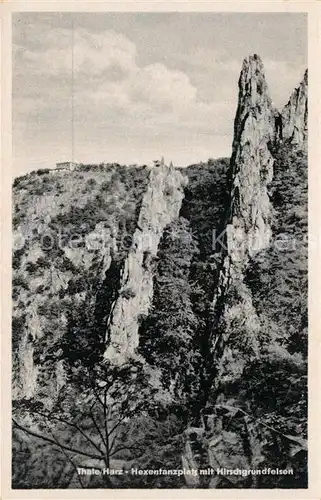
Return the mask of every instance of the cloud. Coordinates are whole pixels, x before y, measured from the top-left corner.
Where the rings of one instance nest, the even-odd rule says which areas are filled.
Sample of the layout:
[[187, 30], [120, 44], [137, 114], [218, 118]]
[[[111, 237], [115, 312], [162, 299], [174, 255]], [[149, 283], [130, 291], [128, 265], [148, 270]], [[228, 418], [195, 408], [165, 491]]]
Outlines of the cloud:
[[[195, 46], [187, 53], [180, 55], [180, 61], [189, 68], [189, 73], [197, 83], [198, 89], [204, 85], [208, 87], [205, 91], [211, 98], [214, 94], [219, 95], [221, 100], [232, 101], [237, 94], [237, 83], [240, 71], [242, 66], [243, 58], [251, 54], [244, 53], [243, 57], [239, 59], [235, 57], [235, 54], [227, 53], [224, 48], [213, 50], [206, 47]], [[267, 57], [262, 54], [262, 59], [270, 92], [277, 107], [282, 107], [288, 100], [294, 88], [298, 86], [303, 77], [306, 67], [299, 53], [297, 57], [289, 60]]]
[[[146, 127], [168, 126], [195, 127], [208, 131], [218, 114], [228, 114], [228, 107], [218, 101], [209, 103], [201, 100], [197, 88], [192, 84], [188, 75], [182, 71], [170, 68], [162, 63], [139, 65], [136, 45], [124, 35], [111, 31], [95, 34], [78, 28], [74, 34], [74, 81], [75, 95], [74, 99], [78, 120], [92, 120], [115, 123], [116, 116], [119, 125], [128, 126], [144, 121]], [[17, 46], [15, 50], [15, 66], [18, 70], [16, 85], [19, 80], [19, 71], [23, 76], [24, 83], [16, 91], [18, 98], [15, 107], [17, 120], [36, 115], [41, 120], [63, 119], [66, 112], [66, 100], [70, 99], [72, 61], [71, 56], [71, 32], [62, 28], [59, 32], [59, 44], [54, 43], [58, 33], [49, 32], [39, 50]]]
[[[131, 21], [122, 15], [118, 20], [100, 14], [93, 18], [75, 18], [74, 45], [74, 110], [76, 154], [78, 160], [91, 162], [98, 159], [129, 162], [153, 160], [159, 154], [169, 155], [175, 163], [182, 164], [230, 153], [237, 99], [237, 83], [243, 56], [254, 46], [266, 51], [262, 56], [268, 82], [275, 105], [283, 105], [303, 77], [302, 57], [288, 56], [288, 51], [278, 52], [279, 61], [275, 60], [276, 49], [283, 46], [279, 39], [268, 50], [266, 38], [258, 42], [259, 32], [255, 31], [255, 38], [246, 29], [237, 44], [238, 31], [234, 37], [234, 24], [216, 24], [206, 16], [202, 23], [186, 16], [173, 16], [171, 28], [157, 16], [154, 20], [138, 17]], [[53, 165], [57, 158], [68, 159], [71, 153], [71, 93], [72, 43], [71, 16], [55, 14], [21, 14], [14, 22], [13, 93], [14, 155], [19, 159], [21, 171], [24, 167], [24, 157], [31, 159], [33, 164]]]
[[295, 87], [298, 87], [303, 78], [306, 67], [303, 63], [292, 63], [288, 61], [279, 61], [266, 58], [263, 62], [267, 81], [275, 106], [281, 108], [287, 103]]

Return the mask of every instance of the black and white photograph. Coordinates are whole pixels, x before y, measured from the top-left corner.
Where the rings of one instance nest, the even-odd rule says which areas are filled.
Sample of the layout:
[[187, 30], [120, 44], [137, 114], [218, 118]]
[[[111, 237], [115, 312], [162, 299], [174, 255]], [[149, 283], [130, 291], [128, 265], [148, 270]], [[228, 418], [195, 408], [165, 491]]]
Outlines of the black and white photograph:
[[12, 344], [12, 434], [11, 486], [13, 490], [157, 490], [236, 490], [309, 489], [308, 430], [308, 15], [303, 12], [190, 12], [13, 12], [12, 17]]

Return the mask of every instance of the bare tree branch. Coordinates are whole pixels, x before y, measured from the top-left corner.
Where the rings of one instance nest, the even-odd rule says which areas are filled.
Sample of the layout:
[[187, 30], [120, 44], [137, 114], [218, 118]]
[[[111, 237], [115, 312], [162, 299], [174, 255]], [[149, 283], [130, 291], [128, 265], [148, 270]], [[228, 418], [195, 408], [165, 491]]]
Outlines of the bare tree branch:
[[130, 412], [127, 413], [127, 412], [124, 413], [121, 418], [119, 418], [117, 422], [112, 428], [109, 432], [109, 436], [113, 433], [116, 428], [126, 419], [124, 418], [128, 418], [134, 415], [136, 411], [136, 409], [135, 409]]
[[109, 467], [109, 436], [108, 431], [107, 412], [107, 389], [105, 389], [104, 394], [104, 427], [105, 431], [106, 449], [106, 466]]
[[100, 399], [99, 394], [98, 394], [94, 384], [91, 385], [91, 386], [94, 394], [97, 400], [104, 409], [104, 402]]
[[103, 455], [103, 452], [99, 447], [78, 425], [68, 421], [60, 417], [59, 417], [52, 415], [46, 415], [46, 414], [36, 410], [25, 410], [29, 412], [27, 413], [35, 414], [39, 415], [49, 420], [55, 420], [64, 423], [69, 426], [75, 428], [87, 441], [91, 443], [94, 448], [100, 453]]
[[89, 410], [91, 419], [94, 425], [94, 426], [99, 434], [100, 437], [106, 449], [107, 445], [107, 444], [99, 426], [96, 421], [92, 410], [96, 403], [94, 401], [94, 403]]
[[118, 433], [116, 432], [113, 438], [112, 439], [112, 440], [109, 447], [110, 453], [112, 452], [115, 442], [118, 436]]
[[60, 447], [61, 448], [65, 450], [91, 458], [100, 460], [104, 459], [104, 455], [96, 455], [79, 450], [60, 443], [57, 445], [57, 444], [53, 439], [46, 437], [48, 436], [43, 436], [20, 425], [20, 424], [13, 419], [12, 420], [13, 422], [16, 427], [30, 435]]
[[[79, 474], [78, 475], [78, 470], [76, 465], [63, 448], [61, 448], [61, 452], [64, 454], [67, 459], [71, 464], [75, 470], [76, 472], [77, 478], [82, 488], [84, 489], [85, 487], [83, 483]], [[53, 439], [60, 448], [60, 445], [56, 438], [52, 432], [48, 425], [47, 426], [48, 430], [50, 433]]]
[[110, 455], [110, 457], [115, 455], [117, 453], [122, 450], [132, 450], [137, 451], [135, 450], [143, 451], [140, 448], [134, 445], [128, 446], [130, 445], [126, 445], [119, 447], [114, 450]]

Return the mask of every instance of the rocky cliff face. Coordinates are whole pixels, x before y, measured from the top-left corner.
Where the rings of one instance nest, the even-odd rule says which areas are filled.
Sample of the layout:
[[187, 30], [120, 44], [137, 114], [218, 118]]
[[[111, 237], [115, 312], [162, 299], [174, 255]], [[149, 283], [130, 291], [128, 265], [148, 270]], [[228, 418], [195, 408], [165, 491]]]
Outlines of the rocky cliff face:
[[[229, 171], [230, 197], [225, 230], [224, 244], [221, 250], [222, 259], [217, 288], [214, 293], [213, 307], [215, 324], [211, 347], [212, 355], [219, 367], [215, 384], [217, 388], [242, 375], [247, 356], [254, 357], [259, 355], [259, 344], [260, 322], [253, 304], [251, 293], [245, 281], [245, 269], [250, 259], [257, 253], [269, 245], [271, 236], [271, 218], [272, 208], [268, 192], [268, 186], [273, 176], [273, 158], [269, 148], [274, 139], [274, 110], [269, 94], [261, 59], [255, 55], [244, 60], [239, 80], [238, 106], [235, 118], [233, 148]], [[248, 468], [252, 465], [241, 451], [242, 441], [238, 433], [224, 428], [222, 417], [213, 409], [211, 431], [205, 440], [205, 427], [200, 440], [203, 444], [204, 452], [211, 467], [215, 469], [222, 463], [228, 468]], [[221, 394], [216, 402], [230, 404], [229, 398]], [[216, 487], [217, 477], [210, 481], [210, 487]], [[193, 442], [188, 445], [193, 449]], [[230, 452], [234, 446], [234, 454]]]
[[[15, 270], [15, 293], [14, 322], [17, 347], [14, 351], [15, 363], [15, 397], [31, 398], [36, 396], [42, 376], [47, 376], [36, 360], [46, 358], [47, 342], [59, 346], [74, 321], [70, 321], [70, 307], [75, 311], [89, 307], [96, 309], [98, 294], [102, 295], [100, 307], [103, 311], [101, 322], [104, 330], [105, 358], [115, 365], [121, 365], [133, 356], [138, 345], [139, 317], [147, 315], [153, 295], [154, 260], [157, 254], [159, 242], [166, 226], [178, 217], [187, 179], [181, 172], [171, 167], [161, 166], [153, 169], [147, 169], [143, 194], [134, 199], [128, 191], [124, 193], [120, 185], [119, 209], [130, 210], [122, 216], [133, 221], [120, 228], [121, 221], [114, 220], [115, 212], [111, 217], [104, 206], [98, 211], [89, 231], [86, 227], [86, 209], [96, 195], [104, 198], [107, 208], [113, 191], [112, 171], [98, 172], [93, 178], [87, 173], [72, 173], [74, 186], [72, 195], [66, 191], [59, 194], [62, 173], [51, 174], [49, 191], [36, 198], [26, 199], [23, 187], [16, 195], [17, 206], [26, 205], [25, 213], [15, 228], [16, 254], [19, 259], [19, 268]], [[54, 365], [50, 383], [50, 393], [55, 394], [65, 381], [63, 362]], [[73, 215], [73, 206], [79, 190], [86, 191], [85, 184], [88, 176], [89, 189], [78, 204], [79, 216]], [[112, 263], [118, 270], [119, 277], [110, 269]], [[94, 283], [97, 291], [93, 294], [90, 290]], [[106, 292], [98, 292], [106, 287]], [[55, 202], [59, 195], [59, 203]], [[131, 244], [128, 250], [128, 240]]]
[[[234, 302], [232, 311], [226, 311], [226, 319], [232, 323], [234, 317], [247, 311], [244, 317], [245, 325], [250, 321], [249, 330], [257, 330], [258, 326], [254, 319], [256, 314], [252, 311], [251, 300], [244, 279], [244, 270], [255, 255], [270, 246], [272, 234], [272, 220], [275, 216], [269, 189], [273, 176], [274, 154], [279, 140], [276, 135], [274, 117], [275, 111], [270, 98], [262, 60], [255, 54], [244, 60], [239, 82], [238, 106], [235, 119], [233, 147], [229, 173], [230, 181], [230, 200], [226, 224], [226, 240], [222, 250], [223, 259], [219, 282], [214, 298], [214, 307], [220, 298], [230, 291], [237, 290], [241, 303]], [[292, 95], [283, 112], [284, 142], [305, 148], [307, 137], [307, 71], [303, 81]]]
[[148, 314], [153, 294], [154, 260], [157, 255], [159, 243], [165, 227], [178, 217], [184, 195], [183, 187], [187, 180], [179, 171], [167, 166], [160, 166], [151, 170], [147, 189], [144, 195], [131, 247], [125, 261], [121, 279], [119, 297], [112, 306], [112, 311], [109, 318], [107, 335], [108, 345], [104, 357], [114, 364], [121, 365], [133, 356], [139, 343], [138, 333], [139, 319]]
[[284, 107], [282, 111], [283, 129], [283, 134], [284, 138], [290, 140], [292, 143], [302, 147], [307, 147], [308, 110], [308, 70], [306, 70], [303, 80], [298, 87], [293, 92], [288, 102]]
[[239, 82], [239, 90], [238, 107], [235, 120], [235, 131], [230, 172], [232, 182], [230, 215], [227, 231], [227, 251], [233, 263], [243, 262], [254, 253], [267, 246], [271, 235], [270, 224], [271, 210], [267, 188], [273, 174], [273, 159], [267, 145], [274, 139], [274, 127], [272, 102], [269, 95], [262, 62], [258, 56], [254, 55], [244, 60]]
[[[215, 399], [209, 399], [205, 408], [203, 427], [195, 429], [191, 428], [187, 431], [186, 452], [183, 456], [183, 463], [191, 462], [208, 463], [215, 470], [221, 467], [246, 469], [258, 467], [268, 459], [262, 446], [262, 429], [251, 412], [251, 405], [236, 393], [247, 384], [243, 381], [250, 366], [263, 366], [267, 349], [278, 349], [277, 334], [267, 339], [265, 332], [266, 316], [257, 307], [256, 298], [260, 291], [249, 286], [248, 271], [256, 260], [263, 262], [262, 273], [266, 273], [270, 264], [266, 255], [275, 254], [274, 239], [277, 235], [279, 212], [271, 194], [271, 184], [274, 177], [274, 164], [277, 160], [277, 180], [280, 175], [280, 157], [286, 162], [290, 150], [297, 151], [306, 147], [307, 131], [307, 73], [299, 87], [294, 92], [282, 113], [283, 125], [283, 142], [277, 137], [274, 118], [275, 112], [268, 90], [262, 61], [255, 55], [244, 60], [239, 82], [238, 106], [235, 120], [233, 148], [229, 171], [230, 199], [226, 221], [225, 239], [220, 235], [220, 242], [222, 258], [217, 287], [214, 293], [214, 324], [211, 348], [212, 358], [217, 362], [218, 370], [214, 381]], [[201, 478], [196, 480], [198, 487], [244, 487], [257, 485], [257, 479], [228, 478], [215, 477], [207, 481]], [[277, 250], [275, 260], [282, 258]], [[296, 161], [292, 156], [293, 170]], [[269, 353], [269, 364], [273, 357]], [[283, 222], [282, 232], [286, 227]], [[195, 486], [192, 480], [190, 487]]]
[[[136, 215], [147, 180], [147, 171], [142, 172], [140, 185], [134, 194], [114, 168], [68, 173], [67, 179], [62, 172], [45, 172], [33, 173], [19, 179], [14, 187], [14, 199], [15, 203], [13, 235], [14, 239], [13, 274], [13, 325], [14, 397], [34, 397], [45, 390], [41, 387], [45, 380], [48, 393], [53, 397], [66, 381], [62, 361], [57, 362], [64, 338], [69, 335], [74, 336], [74, 344], [79, 338], [77, 320], [86, 309], [92, 309], [92, 315], [97, 305], [97, 297], [103, 285], [112, 262], [112, 256], [118, 256], [121, 263], [125, 250], [121, 248], [125, 237], [130, 236], [136, 221]], [[112, 202], [116, 208], [111, 212], [109, 207]], [[126, 235], [123, 228], [121, 224], [126, 224]], [[108, 315], [108, 306], [105, 302], [105, 308]], [[105, 322], [103, 315], [99, 321]]]
[[[273, 159], [269, 147], [274, 139], [274, 112], [271, 99], [269, 95], [262, 62], [258, 56], [254, 55], [244, 60], [239, 82], [238, 106], [235, 119], [233, 148], [229, 174], [231, 187], [226, 228], [226, 247], [222, 247], [222, 266], [217, 289], [214, 295], [214, 308], [220, 308], [220, 299], [228, 294], [234, 295], [233, 308], [227, 310], [224, 303], [221, 318], [219, 309], [216, 313], [221, 321], [225, 323], [223, 337], [228, 335], [231, 330], [230, 325], [236, 321], [244, 321], [244, 330], [252, 333], [247, 337], [251, 339], [252, 348], [256, 349], [256, 336], [259, 326], [252, 304], [250, 294], [244, 281], [244, 270], [249, 260], [258, 252], [268, 246], [271, 236], [271, 205], [268, 193], [268, 184], [272, 181], [273, 171]], [[215, 336], [214, 346], [218, 341]]]

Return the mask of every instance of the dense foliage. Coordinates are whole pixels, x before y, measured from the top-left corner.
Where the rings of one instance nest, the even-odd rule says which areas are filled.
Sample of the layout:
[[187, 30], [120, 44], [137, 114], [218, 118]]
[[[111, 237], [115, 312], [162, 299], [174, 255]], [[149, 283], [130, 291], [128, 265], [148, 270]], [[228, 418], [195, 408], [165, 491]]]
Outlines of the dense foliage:
[[[273, 210], [272, 228], [273, 234], [270, 246], [265, 250], [258, 253], [248, 264], [245, 274], [245, 278], [260, 327], [257, 335], [247, 331], [242, 320], [235, 323], [232, 338], [242, 339], [243, 347], [247, 345], [249, 334], [256, 347], [251, 356], [247, 347], [243, 357], [244, 365], [242, 371], [230, 376], [220, 389], [225, 396], [226, 400], [231, 399], [235, 405], [247, 412], [254, 430], [259, 433], [260, 451], [255, 452], [261, 457], [261, 464], [268, 463], [280, 468], [293, 468], [295, 474], [290, 478], [286, 476], [274, 478], [268, 476], [259, 480], [259, 486], [272, 488], [281, 487], [307, 487], [306, 453], [307, 423], [307, 282], [307, 153], [286, 142], [273, 146], [272, 153], [275, 160], [273, 181], [269, 187]], [[237, 362], [231, 358], [229, 362], [229, 370]]]

